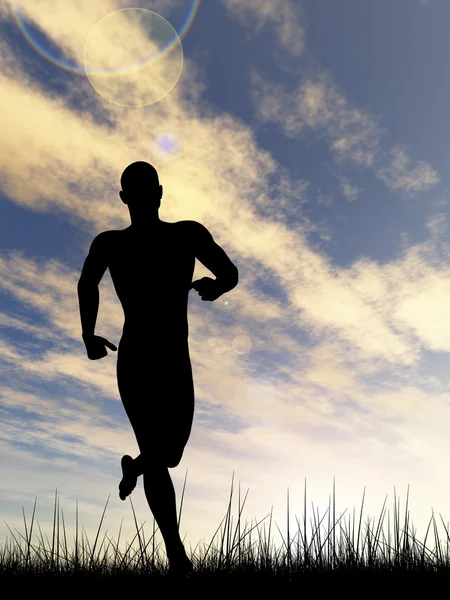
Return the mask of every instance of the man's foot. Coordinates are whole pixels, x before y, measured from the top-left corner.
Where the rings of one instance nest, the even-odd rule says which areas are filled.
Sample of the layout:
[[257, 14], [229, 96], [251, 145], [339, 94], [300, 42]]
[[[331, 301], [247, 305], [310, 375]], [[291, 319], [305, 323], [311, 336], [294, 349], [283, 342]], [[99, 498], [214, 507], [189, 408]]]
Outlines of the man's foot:
[[121, 500], [125, 500], [128, 495], [133, 491], [136, 486], [137, 482], [137, 477], [135, 473], [134, 464], [132, 457], [128, 455], [124, 455], [121, 460], [121, 464], [123, 475], [123, 477], [119, 485], [119, 496]]
[[190, 575], [193, 571], [193, 567], [192, 563], [186, 555], [185, 558], [176, 560], [169, 561], [169, 567], [168, 574], [172, 576], [183, 577]]
[[168, 553], [169, 567], [168, 574], [178, 576], [186, 576], [193, 572], [193, 565], [191, 561], [188, 557], [185, 551], [183, 546], [178, 551], [174, 552]]

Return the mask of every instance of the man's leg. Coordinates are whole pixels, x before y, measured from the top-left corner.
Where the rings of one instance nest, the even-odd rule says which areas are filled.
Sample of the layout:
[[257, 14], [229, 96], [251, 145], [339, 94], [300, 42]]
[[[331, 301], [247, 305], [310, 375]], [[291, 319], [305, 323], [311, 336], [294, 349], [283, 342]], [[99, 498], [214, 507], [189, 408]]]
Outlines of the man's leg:
[[176, 496], [172, 480], [167, 467], [159, 464], [151, 463], [144, 466], [144, 470], [143, 477], [145, 494], [151, 511], [158, 525], [165, 543], [167, 556], [170, 562], [176, 562], [187, 558], [182, 541], [179, 534], [177, 522], [176, 503]]
[[[188, 352], [179, 361], [173, 356], [173, 369], [177, 376], [176, 382], [172, 386], [167, 392], [173, 399], [177, 399], [172, 408], [172, 421], [171, 425], [173, 441], [171, 447], [175, 446], [182, 449], [179, 458], [181, 458], [182, 452], [190, 436], [194, 412], [194, 389], [191, 364]], [[144, 473], [144, 459], [141, 452], [133, 461], [133, 473], [136, 478]]]
[[[135, 358], [134, 352], [120, 341], [117, 365], [117, 372], [119, 392], [125, 409], [132, 425], [141, 453], [134, 462], [130, 456], [126, 462], [130, 467], [130, 480], [143, 473], [144, 477], [144, 489], [150, 509], [159, 527], [165, 543], [167, 555], [172, 567], [185, 571], [192, 571], [192, 564], [186, 555], [178, 530], [177, 523], [175, 490], [166, 465], [173, 468], [179, 464], [191, 430], [194, 411], [194, 392], [191, 363], [189, 357], [187, 342], [180, 346], [180, 353], [176, 352], [176, 346], [171, 346], [171, 368], [176, 374], [175, 379], [172, 372], [165, 378], [164, 369], [165, 363], [158, 365], [157, 378], [152, 381], [148, 379], [147, 366]], [[151, 402], [142, 402], [142, 397], [146, 392], [151, 394]], [[154, 453], [157, 447], [163, 450], [161, 455]], [[165, 407], [170, 401], [170, 409]]]
[[137, 477], [138, 477], [144, 473], [144, 466], [143, 457], [141, 453], [134, 461], [133, 466]]

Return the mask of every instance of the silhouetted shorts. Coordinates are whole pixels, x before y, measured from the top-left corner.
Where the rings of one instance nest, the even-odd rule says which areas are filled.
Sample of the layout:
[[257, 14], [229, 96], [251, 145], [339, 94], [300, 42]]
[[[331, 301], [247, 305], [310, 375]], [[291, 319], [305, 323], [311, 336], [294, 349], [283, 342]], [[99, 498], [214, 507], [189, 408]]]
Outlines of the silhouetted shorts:
[[177, 466], [182, 457], [185, 446], [190, 436], [194, 413], [194, 384], [187, 337], [183, 339], [162, 340], [154, 339], [150, 336], [123, 334], [119, 344], [116, 369], [119, 393], [126, 412], [134, 431], [140, 451], [146, 461], [162, 462], [169, 467]]

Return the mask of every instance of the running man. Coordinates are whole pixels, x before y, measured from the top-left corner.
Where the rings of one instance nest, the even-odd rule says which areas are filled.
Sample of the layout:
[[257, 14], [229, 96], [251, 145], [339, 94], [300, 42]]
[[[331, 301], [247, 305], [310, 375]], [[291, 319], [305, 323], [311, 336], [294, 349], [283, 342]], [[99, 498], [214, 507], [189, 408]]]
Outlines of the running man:
[[[192, 564], [187, 556], [178, 531], [175, 492], [168, 469], [178, 466], [190, 435], [194, 412], [194, 385], [188, 345], [188, 330], [187, 311], [189, 290], [195, 289], [203, 301], [213, 301], [236, 286], [238, 282], [238, 270], [204, 226], [194, 221], [165, 222], [160, 220], [158, 213], [163, 192], [156, 169], [148, 163], [140, 161], [129, 165], [122, 174], [120, 197], [129, 209], [132, 224], [125, 229], [102, 232], [93, 240], [78, 283], [78, 293], [83, 339], [89, 360], [97, 360], [107, 356], [107, 348], [116, 352], [117, 347], [106, 339], [94, 334], [99, 304], [99, 283], [108, 267], [124, 313], [124, 327], [119, 345], [116, 370], [120, 397], [135, 434], [141, 454], [135, 459], [125, 454], [121, 461], [123, 477], [119, 485], [120, 497], [123, 501], [136, 486], [138, 476], [143, 474], [145, 495], [164, 539], [171, 572], [187, 573], [192, 571]], [[196, 258], [215, 275], [217, 279], [207, 277], [191, 282]]]

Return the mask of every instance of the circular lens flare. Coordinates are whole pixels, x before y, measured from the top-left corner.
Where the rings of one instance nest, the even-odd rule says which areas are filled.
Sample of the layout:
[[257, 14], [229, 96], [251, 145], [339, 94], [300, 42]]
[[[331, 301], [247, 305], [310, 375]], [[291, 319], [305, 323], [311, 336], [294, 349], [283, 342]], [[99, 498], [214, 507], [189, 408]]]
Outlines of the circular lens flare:
[[[181, 42], [175, 30], [164, 18], [150, 10], [137, 8], [130, 8], [112, 12], [101, 19], [91, 31], [85, 43], [84, 62], [87, 76], [91, 84], [98, 93], [112, 103], [127, 107], [144, 107], [159, 101], [173, 89], [181, 73], [183, 62], [183, 52]], [[178, 43], [172, 45], [171, 40], [175, 37]], [[164, 50], [170, 46], [169, 52]]]
[[252, 343], [250, 338], [247, 335], [241, 334], [234, 338], [232, 344], [234, 352], [239, 355], [247, 354], [252, 348]]
[[158, 135], [155, 139], [153, 143], [153, 151], [156, 156], [160, 159], [164, 161], [172, 160], [178, 156], [181, 152], [181, 143], [178, 137], [175, 133], [165, 132]]
[[[13, 19], [24, 38], [35, 51], [48, 61], [58, 66], [67, 71], [85, 75], [85, 66], [80, 66], [53, 54], [46, 48], [42, 42], [37, 39], [30, 29], [30, 26], [24, 20], [23, 12], [20, 7], [22, 3], [18, 0], [12, 0], [12, 13]], [[188, 9], [180, 26], [172, 40], [163, 50], [166, 54], [170, 52], [172, 45], [175, 46], [179, 40], [183, 40], [194, 20], [200, 5], [200, 0], [191, 0]], [[57, 39], [54, 46], [58, 46]]]

